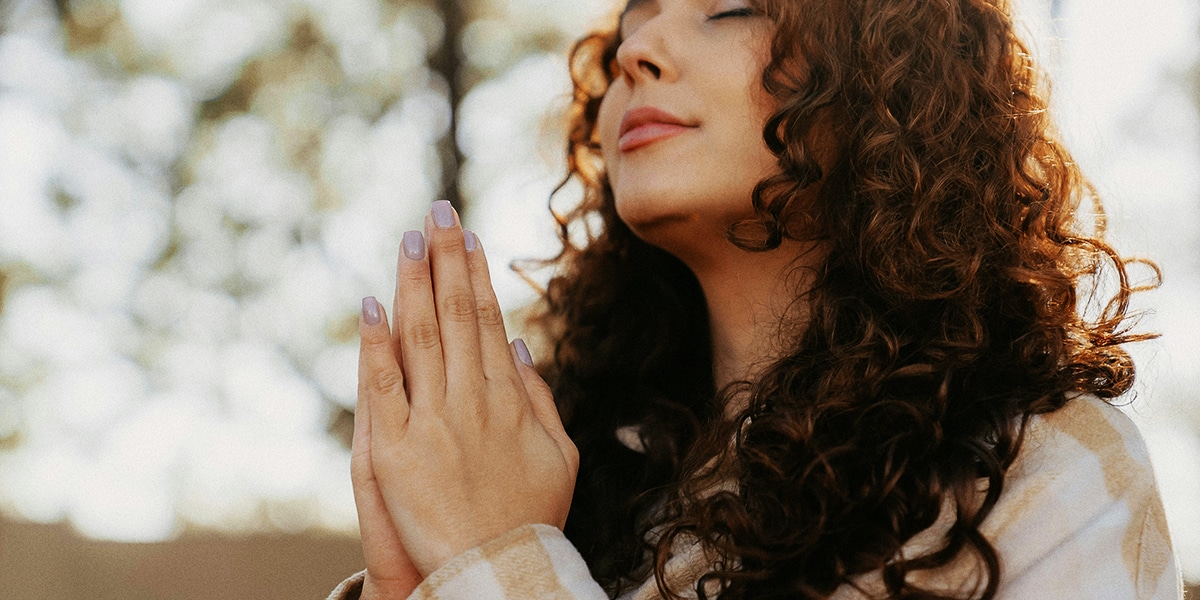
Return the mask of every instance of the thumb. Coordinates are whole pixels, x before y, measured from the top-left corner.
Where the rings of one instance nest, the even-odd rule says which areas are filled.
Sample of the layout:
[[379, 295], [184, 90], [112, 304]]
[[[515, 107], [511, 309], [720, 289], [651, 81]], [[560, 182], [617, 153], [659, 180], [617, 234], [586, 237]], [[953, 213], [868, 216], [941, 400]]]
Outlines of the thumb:
[[553, 397], [552, 390], [533, 366], [533, 360], [526, 344], [522, 339], [517, 338], [510, 345], [516, 367], [529, 397], [531, 408], [545, 430], [554, 440], [567, 457], [573, 469], [578, 469], [578, 453], [573, 442], [566, 432]]

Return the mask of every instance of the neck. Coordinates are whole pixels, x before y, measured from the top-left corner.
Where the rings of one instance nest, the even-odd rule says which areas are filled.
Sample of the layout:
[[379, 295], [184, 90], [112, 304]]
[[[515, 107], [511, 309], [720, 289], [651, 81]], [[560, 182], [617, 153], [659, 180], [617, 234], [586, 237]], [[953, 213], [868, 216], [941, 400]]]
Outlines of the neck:
[[[807, 315], [804, 303], [796, 299], [811, 287], [813, 269], [819, 254], [800, 242], [787, 241], [773, 251], [754, 253], [744, 251], [726, 243], [716, 252], [686, 262], [697, 278], [704, 292], [709, 316], [715, 382], [718, 390], [732, 382], [753, 380], [786, 349], [781, 345], [800, 333], [793, 325], [805, 322]], [[726, 414], [734, 414], [743, 407], [744, 399], [735, 397], [735, 402], [726, 408]]]

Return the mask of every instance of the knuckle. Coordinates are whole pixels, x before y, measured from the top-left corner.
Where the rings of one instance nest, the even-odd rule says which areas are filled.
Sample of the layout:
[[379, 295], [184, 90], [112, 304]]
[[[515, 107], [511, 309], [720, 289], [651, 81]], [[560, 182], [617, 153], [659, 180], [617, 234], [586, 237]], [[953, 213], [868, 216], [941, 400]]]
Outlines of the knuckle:
[[465, 253], [465, 248], [463, 244], [463, 239], [461, 235], [438, 235], [434, 234], [429, 241], [429, 246], [439, 254], [454, 253]]
[[416, 349], [427, 350], [435, 348], [440, 345], [440, 331], [437, 324], [432, 322], [422, 322], [412, 326], [407, 336], [407, 340], [410, 346]]
[[476, 307], [475, 311], [480, 324], [487, 327], [493, 327], [503, 325], [503, 314], [498, 305], [493, 302], [480, 302]]
[[397, 371], [384, 371], [373, 375], [368, 383], [369, 391], [379, 395], [388, 395], [403, 389], [403, 376]]
[[476, 304], [472, 295], [468, 293], [453, 293], [445, 297], [441, 303], [441, 315], [455, 321], [467, 321], [476, 318]]
[[398, 271], [397, 275], [401, 282], [410, 283], [415, 283], [428, 282], [431, 278], [429, 269], [427, 264], [424, 264], [419, 261], [415, 261], [409, 262], [401, 261], [401, 267]]
[[472, 277], [482, 281], [490, 279], [490, 275], [486, 260], [476, 254], [475, 257], [468, 259], [468, 269]]
[[392, 342], [391, 337], [380, 332], [373, 332], [372, 334], [363, 336], [362, 343], [368, 351], [375, 352], [381, 352], [390, 351]]

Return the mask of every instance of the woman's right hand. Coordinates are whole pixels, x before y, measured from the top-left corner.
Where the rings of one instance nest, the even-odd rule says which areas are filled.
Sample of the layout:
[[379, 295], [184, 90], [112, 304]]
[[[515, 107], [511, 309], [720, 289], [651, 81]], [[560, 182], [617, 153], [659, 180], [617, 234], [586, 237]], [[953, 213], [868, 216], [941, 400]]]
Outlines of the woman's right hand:
[[381, 496], [371, 460], [371, 422], [368, 403], [361, 395], [356, 406], [352, 451], [351, 471], [354, 496], [358, 515], [366, 572], [360, 600], [405, 600], [423, 580], [405, 550]]

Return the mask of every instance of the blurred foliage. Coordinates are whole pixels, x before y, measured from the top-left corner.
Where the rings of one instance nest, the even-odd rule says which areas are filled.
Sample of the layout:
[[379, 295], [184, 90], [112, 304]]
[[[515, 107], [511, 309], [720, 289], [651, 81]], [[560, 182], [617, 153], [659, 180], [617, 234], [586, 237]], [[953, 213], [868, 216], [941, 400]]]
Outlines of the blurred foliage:
[[[438, 198], [449, 198], [466, 216], [470, 199], [458, 196], [458, 164], [465, 159], [455, 143], [458, 110], [464, 96], [476, 85], [502, 74], [523, 57], [535, 52], [561, 52], [571, 35], [548, 23], [540, 27], [516, 27], [509, 20], [504, 2], [411, 1], [395, 0], [378, 3], [380, 28], [385, 29], [407, 18], [414, 21], [426, 38], [397, 41], [426, 47], [422, 66], [409, 70], [382, 68], [367, 78], [348, 71], [343, 50], [323, 28], [312, 10], [295, 9], [295, 3], [275, 2], [275, 9], [290, 12], [287, 39], [276, 47], [247, 58], [233, 81], [213, 91], [198, 103], [190, 143], [166, 171], [174, 194], [181, 192], [202, 178], [195, 169], [210, 151], [215, 128], [234, 117], [249, 114], [265, 118], [279, 133], [283, 166], [315, 183], [314, 209], [322, 212], [346, 205], [338, 189], [323, 182], [322, 165], [328, 122], [339, 115], [354, 114], [374, 124], [407, 95], [424, 88], [446, 97], [449, 123], [436, 142], [441, 174]], [[179, 72], [168, 56], [147, 52], [127, 23], [116, 0], [54, 0], [68, 53], [88, 61], [112, 78], [127, 79], [146, 74], [174, 77]], [[157, 269], [169, 269], [189, 241], [176, 234], [156, 262]], [[343, 343], [356, 340], [356, 321], [348, 315], [330, 329], [330, 340]], [[255, 225], [226, 214], [223, 222], [230, 239], [241, 239], [254, 231]], [[222, 286], [234, 299], [254, 293], [252, 282], [237, 279], [237, 273]], [[347, 430], [343, 425], [352, 413], [343, 405], [331, 419], [331, 432], [348, 445]], [[67, 213], [78, 201], [60, 190], [56, 198]], [[302, 243], [308, 233], [301, 226], [290, 231], [293, 243]], [[296, 98], [309, 101], [298, 106]]]
[[[355, 528], [346, 461], [354, 398], [358, 298], [390, 289], [396, 243], [437, 198], [450, 198], [469, 222], [478, 198], [459, 187], [469, 169], [473, 190], [508, 189], [539, 176], [537, 148], [546, 138], [544, 112], [557, 94], [566, 94], [565, 45], [596, 17], [597, 6], [564, 6], [545, 0], [339, 0], [2, 0], [0, 16], [0, 191], [5, 210], [0, 234], [0, 511], [44, 523], [67, 520], [89, 537], [148, 541], [171, 536], [186, 526], [233, 531]], [[526, 97], [498, 103], [487, 98], [505, 98], [517, 78]], [[493, 257], [505, 256], [498, 236]]]

